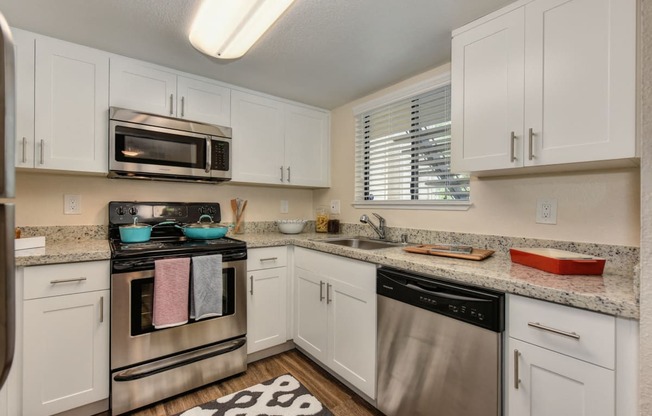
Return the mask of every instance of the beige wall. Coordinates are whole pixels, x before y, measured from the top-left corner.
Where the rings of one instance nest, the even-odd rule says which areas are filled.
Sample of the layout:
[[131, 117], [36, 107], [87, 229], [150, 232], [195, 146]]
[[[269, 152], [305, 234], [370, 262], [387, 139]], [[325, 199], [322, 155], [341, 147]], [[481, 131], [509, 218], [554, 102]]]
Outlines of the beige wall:
[[[312, 218], [312, 190], [243, 186], [228, 184], [200, 184], [131, 180], [109, 179], [105, 177], [89, 176], [76, 176], [63, 174], [18, 172], [16, 188], [16, 226], [51, 225], [100, 225], [108, 223], [107, 205], [109, 201], [116, 200], [207, 202], [218, 202], [222, 205], [223, 223], [232, 221], [230, 199], [238, 197], [249, 200], [244, 220], [259, 221], [272, 220], [284, 218]], [[79, 194], [82, 199], [82, 215], [63, 215], [63, 194]], [[280, 214], [280, 203], [281, 199], [289, 201], [289, 214]]]
[[[386, 218], [389, 226], [524, 237], [635, 246], [639, 246], [639, 168], [577, 173], [516, 176], [494, 178], [472, 179], [471, 184], [472, 207], [467, 211], [398, 210], [373, 210]], [[328, 205], [333, 198], [341, 200], [341, 219], [346, 222], [357, 222], [361, 214], [369, 213], [372, 209], [358, 209], [351, 207], [354, 191], [354, 126], [353, 107], [366, 101], [400, 89], [449, 70], [449, 65], [445, 65], [333, 110], [331, 127], [332, 141], [332, 185], [330, 189], [315, 191], [315, 205]], [[558, 223], [554, 225], [535, 224], [536, 200], [543, 197], [558, 199]]]

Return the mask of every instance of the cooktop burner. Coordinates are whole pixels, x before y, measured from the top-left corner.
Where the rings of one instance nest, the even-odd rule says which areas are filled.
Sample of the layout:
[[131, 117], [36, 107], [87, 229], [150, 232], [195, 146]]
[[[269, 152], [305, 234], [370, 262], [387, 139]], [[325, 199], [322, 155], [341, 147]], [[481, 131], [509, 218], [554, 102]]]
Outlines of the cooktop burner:
[[[175, 226], [196, 223], [203, 216], [209, 216], [215, 224], [221, 220], [220, 204], [216, 203], [181, 203], [159, 202], [116, 202], [109, 202], [109, 240], [113, 258], [138, 257], [160, 257], [166, 255], [188, 255], [197, 254], [220, 253], [241, 259], [246, 258], [246, 242], [227, 237], [203, 240], [187, 238], [181, 229]], [[149, 241], [138, 243], [126, 243], [121, 241], [119, 227], [135, 223], [152, 226], [151, 237]]]

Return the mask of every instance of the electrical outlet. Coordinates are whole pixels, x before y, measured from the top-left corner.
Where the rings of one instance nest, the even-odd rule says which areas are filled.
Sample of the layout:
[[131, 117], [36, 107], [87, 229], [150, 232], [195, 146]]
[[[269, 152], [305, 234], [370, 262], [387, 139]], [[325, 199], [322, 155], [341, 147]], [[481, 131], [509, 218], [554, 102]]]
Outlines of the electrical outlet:
[[287, 200], [281, 200], [280, 203], [280, 213], [285, 214], [287, 214], [289, 211], [289, 204]]
[[536, 223], [547, 224], [557, 224], [557, 200], [549, 198], [543, 198], [537, 200]]
[[330, 213], [333, 214], [340, 214], [340, 200], [331, 200], [330, 205]]
[[81, 195], [64, 195], [64, 214], [69, 215], [76, 215], [81, 214]]

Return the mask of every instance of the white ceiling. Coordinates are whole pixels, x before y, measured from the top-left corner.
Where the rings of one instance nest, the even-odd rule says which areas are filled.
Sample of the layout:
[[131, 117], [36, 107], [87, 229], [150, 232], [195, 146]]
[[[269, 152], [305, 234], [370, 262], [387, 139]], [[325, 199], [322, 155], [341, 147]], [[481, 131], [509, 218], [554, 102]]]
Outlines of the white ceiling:
[[331, 109], [429, 69], [450, 61], [450, 31], [514, 0], [298, 0], [244, 57], [231, 61], [221, 61], [207, 57], [196, 51], [187, 40], [187, 33], [199, 0], [0, 0], [0, 10], [12, 26], [223, 81], [232, 84], [324, 108]]

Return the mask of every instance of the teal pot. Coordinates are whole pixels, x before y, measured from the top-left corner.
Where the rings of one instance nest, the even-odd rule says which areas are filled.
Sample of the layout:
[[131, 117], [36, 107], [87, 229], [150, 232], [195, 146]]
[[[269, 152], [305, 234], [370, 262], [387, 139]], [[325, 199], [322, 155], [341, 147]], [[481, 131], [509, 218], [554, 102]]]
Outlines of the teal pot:
[[[213, 222], [212, 217], [208, 215], [202, 215], [199, 219], [197, 223], [188, 224], [183, 226], [176, 225], [176, 227], [182, 229], [185, 236], [191, 239], [199, 239], [203, 240], [212, 239], [216, 239], [224, 237], [230, 228]], [[210, 222], [201, 221], [207, 218]]]
[[134, 224], [125, 225], [119, 227], [120, 238], [123, 243], [137, 243], [150, 241], [151, 233], [153, 227], [147, 224], [134, 223]]

